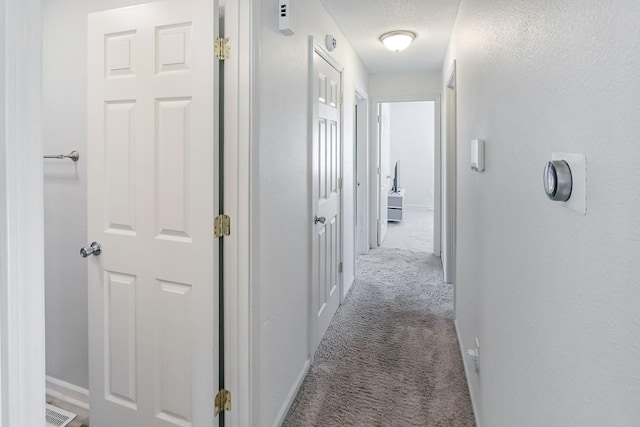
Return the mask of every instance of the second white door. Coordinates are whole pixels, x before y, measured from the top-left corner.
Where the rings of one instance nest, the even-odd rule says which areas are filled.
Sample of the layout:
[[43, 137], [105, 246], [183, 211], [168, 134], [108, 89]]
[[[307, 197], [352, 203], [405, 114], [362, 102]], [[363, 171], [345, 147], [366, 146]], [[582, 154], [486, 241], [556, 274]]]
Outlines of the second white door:
[[341, 231], [342, 227], [341, 210], [341, 155], [342, 151], [341, 128], [341, 69], [326, 55], [315, 46], [313, 57], [313, 74], [312, 161], [313, 169], [312, 190], [314, 218], [312, 244], [313, 267], [312, 294], [313, 319], [312, 324], [311, 353], [314, 353], [329, 325], [339, 305], [340, 300], [341, 258]]

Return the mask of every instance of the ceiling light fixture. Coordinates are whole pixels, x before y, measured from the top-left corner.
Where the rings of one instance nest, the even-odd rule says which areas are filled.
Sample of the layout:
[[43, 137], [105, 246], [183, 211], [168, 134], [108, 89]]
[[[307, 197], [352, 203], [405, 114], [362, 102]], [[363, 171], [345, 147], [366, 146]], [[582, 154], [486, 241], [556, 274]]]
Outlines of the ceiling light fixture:
[[397, 31], [393, 31], [382, 34], [379, 38], [386, 48], [392, 51], [401, 51], [407, 48], [412, 42], [417, 35], [411, 31], [399, 30]]

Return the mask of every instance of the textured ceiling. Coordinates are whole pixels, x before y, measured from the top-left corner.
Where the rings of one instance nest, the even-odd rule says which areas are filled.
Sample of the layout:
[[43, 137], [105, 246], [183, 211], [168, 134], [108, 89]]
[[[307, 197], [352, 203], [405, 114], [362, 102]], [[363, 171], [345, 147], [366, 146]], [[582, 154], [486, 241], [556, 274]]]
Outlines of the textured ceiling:
[[[374, 74], [400, 72], [414, 72], [440, 69], [455, 20], [460, 0], [321, 0], [324, 5], [358, 55], [369, 72]], [[401, 52], [390, 52], [379, 42], [379, 35], [392, 30], [408, 30], [414, 32], [418, 35], [410, 47]]]

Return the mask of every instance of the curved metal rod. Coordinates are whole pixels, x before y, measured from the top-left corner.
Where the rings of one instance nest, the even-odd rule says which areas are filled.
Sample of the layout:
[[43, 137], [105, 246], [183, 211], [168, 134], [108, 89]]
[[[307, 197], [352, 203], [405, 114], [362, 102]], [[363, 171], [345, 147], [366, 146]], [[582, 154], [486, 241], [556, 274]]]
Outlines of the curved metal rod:
[[44, 155], [43, 158], [48, 159], [63, 159], [68, 158], [76, 162], [78, 161], [80, 156], [78, 151], [74, 150], [72, 152], [67, 155]]

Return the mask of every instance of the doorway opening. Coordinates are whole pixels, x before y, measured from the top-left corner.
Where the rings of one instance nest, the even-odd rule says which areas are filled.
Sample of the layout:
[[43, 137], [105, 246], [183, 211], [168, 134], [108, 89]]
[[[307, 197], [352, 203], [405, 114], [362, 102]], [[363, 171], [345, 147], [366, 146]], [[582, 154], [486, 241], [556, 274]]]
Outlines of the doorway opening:
[[380, 182], [378, 238], [378, 246], [405, 249], [417, 252], [433, 252], [434, 215], [435, 199], [435, 101], [416, 101], [414, 102], [395, 102], [379, 104], [379, 122]]
[[[398, 247], [402, 247], [402, 234], [414, 241], [408, 247], [440, 256], [440, 181], [440, 97], [437, 95], [429, 98], [417, 99], [373, 99], [370, 105], [363, 99], [356, 104], [356, 137], [357, 181], [356, 212], [356, 255], [363, 255], [385, 243], [389, 229], [394, 230], [387, 244]], [[412, 225], [420, 230], [420, 235], [409, 231]], [[363, 113], [368, 106], [369, 115], [363, 118]], [[367, 118], [369, 125], [363, 125]]]

